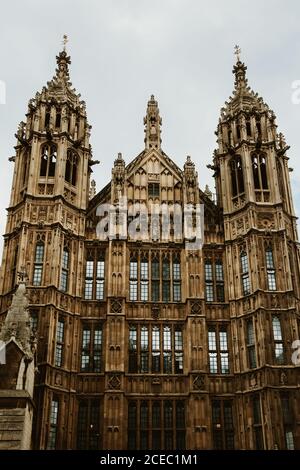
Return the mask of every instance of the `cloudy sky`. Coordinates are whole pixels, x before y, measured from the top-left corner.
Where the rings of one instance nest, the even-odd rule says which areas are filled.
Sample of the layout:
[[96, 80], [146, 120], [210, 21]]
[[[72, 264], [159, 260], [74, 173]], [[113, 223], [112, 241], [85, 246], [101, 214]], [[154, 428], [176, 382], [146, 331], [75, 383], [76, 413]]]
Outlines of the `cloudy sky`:
[[95, 158], [101, 161], [94, 173], [98, 191], [110, 179], [112, 161], [121, 150], [127, 163], [143, 149], [143, 119], [148, 98], [153, 92], [158, 100], [163, 123], [162, 131], [163, 149], [181, 167], [187, 155], [191, 155], [197, 166], [201, 188], [208, 184], [213, 187], [210, 171], [205, 166], [212, 161], [212, 153], [216, 145], [214, 132], [219, 118], [219, 111], [233, 90], [232, 68], [234, 61], [233, 49], [236, 43], [242, 47], [242, 58], [248, 67], [248, 77], [250, 86], [262, 96], [277, 115], [277, 123], [291, 148], [289, 153], [296, 212], [300, 216], [300, 141], [299, 137], [300, 119], [300, 104], [292, 103], [293, 83], [300, 79], [300, 3], [296, 0], [279, 1], [273, 0], [226, 0], [91, 0], [53, 0], [49, 2], [32, 0], [2, 2], [1, 9], [0, 49], [0, 80], [6, 84], [6, 104], [0, 104], [0, 155], [1, 163], [0, 186], [0, 232], [5, 232], [5, 207], [8, 207], [13, 165], [7, 158], [14, 155], [15, 133], [18, 123], [24, 119], [28, 101], [54, 75], [56, 54], [61, 48], [62, 35], [66, 33], [69, 37], [68, 51], [72, 57], [71, 80], [86, 102], [89, 120], [92, 125], [92, 144]]

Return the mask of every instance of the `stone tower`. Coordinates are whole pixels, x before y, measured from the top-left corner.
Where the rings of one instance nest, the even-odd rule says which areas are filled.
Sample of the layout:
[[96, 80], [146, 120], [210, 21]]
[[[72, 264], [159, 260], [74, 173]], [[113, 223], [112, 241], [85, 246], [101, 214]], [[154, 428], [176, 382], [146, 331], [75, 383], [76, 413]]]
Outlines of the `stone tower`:
[[12, 302], [0, 331], [0, 340], [2, 345], [5, 349], [5, 359], [3, 364], [0, 363], [0, 449], [5, 450], [27, 450], [31, 448], [31, 443], [33, 416], [34, 408], [33, 400], [35, 365], [35, 353], [36, 345], [35, 336], [30, 326], [30, 320], [28, 308], [28, 302], [25, 291], [26, 289], [24, 280], [21, 280], [19, 284], [16, 292], [13, 296]]
[[[276, 118], [274, 113], [260, 97], [250, 89], [246, 76], [247, 67], [238, 59], [233, 69], [235, 80], [235, 88], [232, 96], [222, 109], [217, 131], [218, 147], [214, 155], [214, 167], [218, 206], [223, 210], [224, 244], [227, 269], [227, 281], [228, 303], [232, 333], [232, 354], [234, 371], [241, 376], [236, 395], [240, 423], [246, 428], [241, 433], [241, 447], [284, 448], [284, 444], [293, 446], [292, 439], [291, 409], [295, 410], [294, 419], [296, 419], [296, 403], [299, 398], [299, 387], [293, 388], [299, 379], [299, 370], [291, 366], [292, 344], [299, 334], [299, 250], [297, 238], [296, 219], [293, 207], [287, 153], [289, 149], [282, 134], [277, 132]], [[260, 419], [257, 414], [253, 419], [259, 419], [265, 432], [261, 432], [259, 425], [253, 436], [246, 432], [251, 401], [254, 407], [259, 407]], [[284, 425], [278, 416], [281, 405], [286, 415]], [[250, 389], [258, 389], [254, 399]]]

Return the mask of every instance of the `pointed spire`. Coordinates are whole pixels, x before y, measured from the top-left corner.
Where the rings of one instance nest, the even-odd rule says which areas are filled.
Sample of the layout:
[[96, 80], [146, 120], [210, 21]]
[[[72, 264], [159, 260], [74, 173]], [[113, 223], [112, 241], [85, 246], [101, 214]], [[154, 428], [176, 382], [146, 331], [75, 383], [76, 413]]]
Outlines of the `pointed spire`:
[[247, 68], [243, 62], [241, 62], [240, 57], [241, 53], [241, 49], [237, 44], [235, 47], [235, 53], [237, 60], [236, 64], [233, 68], [233, 72], [235, 75], [235, 88], [238, 89], [242, 88], [246, 88], [248, 84], [248, 82], [246, 78], [246, 72]]
[[68, 81], [69, 79], [69, 71], [68, 67], [71, 63], [70, 55], [69, 57], [67, 54], [66, 49], [66, 45], [68, 41], [68, 38], [66, 34], [65, 36], [64, 34], [62, 43], [63, 45], [63, 49], [56, 58], [58, 67], [56, 70], [56, 77], [61, 80]]
[[146, 117], [144, 118], [145, 132], [145, 138], [144, 140], [146, 149], [154, 148], [156, 149], [160, 149], [161, 143], [161, 128], [162, 120], [159, 114], [159, 110], [157, 101], [155, 99], [153, 94], [148, 102], [147, 111]]

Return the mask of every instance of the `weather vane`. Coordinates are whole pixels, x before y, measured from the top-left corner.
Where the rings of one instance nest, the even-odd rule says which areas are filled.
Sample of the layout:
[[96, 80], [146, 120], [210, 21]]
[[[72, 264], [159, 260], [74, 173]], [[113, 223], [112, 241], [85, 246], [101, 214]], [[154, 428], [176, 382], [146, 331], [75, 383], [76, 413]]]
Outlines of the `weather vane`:
[[65, 52], [66, 50], [66, 45], [68, 42], [68, 37], [65, 33], [63, 36], [63, 40], [62, 42], [64, 50]]
[[235, 44], [234, 50], [235, 50], [234, 54], [235, 54], [237, 58], [237, 62], [241, 61], [240, 60], [241, 49], [240, 46], [236, 45]]

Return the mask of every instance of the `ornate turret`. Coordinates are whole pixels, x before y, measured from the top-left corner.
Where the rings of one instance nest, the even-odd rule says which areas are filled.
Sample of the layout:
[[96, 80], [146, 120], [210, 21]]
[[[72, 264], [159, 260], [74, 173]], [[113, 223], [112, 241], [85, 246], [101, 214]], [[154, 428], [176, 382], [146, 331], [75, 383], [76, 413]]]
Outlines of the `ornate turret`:
[[[235, 77], [234, 88], [232, 95], [221, 110], [221, 115], [216, 133], [218, 137], [218, 147], [214, 154], [214, 165], [209, 167], [213, 169], [216, 182], [216, 188], [218, 203], [224, 209], [224, 213], [231, 212], [238, 210], [248, 202], [261, 203], [283, 203], [288, 211], [293, 214], [289, 184], [289, 178], [286, 165], [283, 161], [283, 156], [288, 147], [286, 145], [283, 153], [280, 149], [280, 139], [277, 132], [276, 118], [274, 113], [260, 96], [250, 88], [246, 76], [247, 67], [240, 59], [241, 50], [237, 45], [235, 49], [237, 60], [233, 68], [233, 73]], [[276, 173], [272, 170], [276, 168]]]
[[147, 110], [147, 114], [144, 119], [145, 131], [145, 145], [146, 149], [152, 149], [150, 148], [160, 149], [161, 143], [161, 128], [162, 120], [159, 114], [158, 104], [153, 95], [152, 94], [148, 103]]
[[15, 162], [15, 174], [11, 202], [11, 206], [19, 203], [27, 194], [37, 196], [61, 196], [68, 202], [82, 209], [86, 208], [89, 197], [89, 181], [92, 165], [96, 163], [92, 159], [92, 153], [89, 141], [91, 127], [87, 121], [86, 106], [80, 95], [72, 85], [69, 74], [70, 57], [66, 51], [66, 39], [64, 35], [64, 46], [62, 51], [56, 56], [57, 66], [54, 77], [29, 102], [26, 122], [21, 122], [16, 135], [17, 141], [16, 156], [11, 159]]

